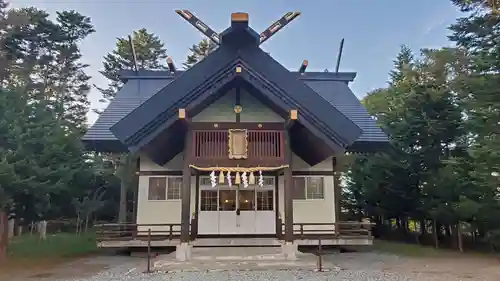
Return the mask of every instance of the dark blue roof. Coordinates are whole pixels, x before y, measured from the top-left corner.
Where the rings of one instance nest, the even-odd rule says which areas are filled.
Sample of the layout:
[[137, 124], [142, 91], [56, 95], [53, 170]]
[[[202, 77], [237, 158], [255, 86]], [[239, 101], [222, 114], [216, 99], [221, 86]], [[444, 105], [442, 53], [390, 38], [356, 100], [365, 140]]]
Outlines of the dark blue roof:
[[[178, 72], [174, 75], [164, 71], [141, 71], [137, 74], [130, 72], [123, 72], [122, 77], [126, 82], [122, 89], [118, 92], [115, 98], [104, 111], [93, 125], [89, 129], [83, 140], [87, 147], [100, 150], [114, 150], [104, 144], [113, 142], [120, 143], [110, 130], [111, 125], [112, 126], [168, 84], [176, 77], [184, 72]], [[312, 89], [346, 116], [362, 129], [363, 133], [357, 140], [355, 144], [369, 142], [388, 143], [387, 135], [377, 126], [375, 121], [361, 104], [358, 99], [350, 89], [348, 83], [356, 77], [355, 73], [308, 72], [301, 74], [294, 72], [302, 80]], [[124, 145], [119, 149], [125, 149]]]

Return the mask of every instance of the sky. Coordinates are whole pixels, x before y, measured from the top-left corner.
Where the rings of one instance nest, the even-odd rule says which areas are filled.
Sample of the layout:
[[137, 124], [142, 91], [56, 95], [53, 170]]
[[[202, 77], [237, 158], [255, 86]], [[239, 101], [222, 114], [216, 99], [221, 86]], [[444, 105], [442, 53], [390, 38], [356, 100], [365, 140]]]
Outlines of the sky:
[[[447, 0], [312, 0], [308, 1], [288, 0], [214, 0], [210, 1], [198, 0], [53, 0], [10, 0], [11, 8], [33, 6], [45, 10], [51, 14], [61, 10], [75, 10], [91, 18], [96, 31], [82, 43], [83, 62], [89, 64], [88, 74], [92, 76], [91, 83], [104, 87], [108, 82], [97, 72], [102, 68], [102, 59], [105, 54], [113, 50], [118, 37], [125, 37], [137, 29], [144, 28], [158, 35], [164, 42], [168, 53], [179, 67], [189, 53], [188, 48], [203, 39], [203, 35], [173, 11], [177, 9], [188, 9], [216, 31], [221, 32], [230, 25], [230, 13], [235, 12], [248, 12], [250, 25], [258, 34], [288, 11], [298, 11], [302, 14], [261, 46], [288, 69], [298, 69], [304, 59], [309, 61], [308, 71], [334, 70], [336, 63], [340, 40], [346, 38], [339, 71], [357, 72], [357, 76], [351, 87], [360, 99], [368, 92], [386, 85], [388, 78], [388, 72], [393, 68], [393, 61], [403, 43], [418, 53], [421, 48], [436, 48], [452, 45], [447, 39], [449, 32], [447, 28], [461, 13]], [[107, 105], [99, 103], [100, 93], [93, 88], [89, 95], [92, 108], [102, 109]], [[93, 123], [98, 117], [95, 113], [89, 111], [88, 118], [89, 123]]]

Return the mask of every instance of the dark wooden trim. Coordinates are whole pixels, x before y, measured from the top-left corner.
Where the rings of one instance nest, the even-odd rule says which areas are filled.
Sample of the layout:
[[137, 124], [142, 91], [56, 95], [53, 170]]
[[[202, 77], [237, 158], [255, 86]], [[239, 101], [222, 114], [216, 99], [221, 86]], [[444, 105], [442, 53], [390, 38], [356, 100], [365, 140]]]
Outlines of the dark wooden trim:
[[275, 195], [274, 193], [275, 199], [275, 221], [276, 237], [278, 238], [280, 237], [282, 233], [281, 226], [281, 222], [279, 206], [279, 177], [277, 173], [275, 175]]
[[290, 138], [288, 130], [285, 130], [284, 136], [285, 136], [284, 148], [285, 154], [285, 160], [288, 164], [290, 166], [284, 169], [284, 200], [285, 234], [284, 238], [285, 242], [293, 242], [294, 238], [293, 229], [293, 190], [292, 167], [291, 168], [292, 160], [292, 155]]
[[189, 167], [191, 159], [192, 137], [191, 129], [188, 123], [187, 135], [185, 139], [183, 163], [183, 183], [182, 192], [181, 223], [181, 242], [186, 243], [190, 241], [190, 217], [191, 213], [190, 209], [191, 191], [191, 168]]
[[[335, 222], [339, 222], [340, 221], [341, 207], [340, 203], [341, 199], [341, 191], [339, 175], [334, 173], [333, 183], [334, 185], [334, 194], [335, 214]], [[338, 170], [337, 162], [337, 158], [333, 156], [332, 161], [332, 165], [334, 172]]]
[[[201, 234], [203, 235], [198, 235], [197, 239], [210, 238], [221, 238], [219, 239], [228, 238], [273, 238], [276, 236], [273, 234]], [[239, 247], [237, 244], [236, 245], [224, 246], [221, 247]]]
[[[295, 176], [334, 176], [335, 171], [292, 171], [292, 175]], [[283, 171], [279, 171], [277, 175], [281, 176], [283, 175]]]
[[260, 122], [262, 123], [254, 122], [242, 122], [238, 123], [232, 122], [194, 122], [190, 124], [192, 125], [192, 130], [215, 130], [238, 129], [261, 130], [269, 130], [284, 131], [284, 122]]
[[133, 196], [133, 204], [132, 217], [132, 221], [133, 223], [137, 223], [137, 218], [138, 202], [139, 184], [140, 158], [138, 155], [136, 161], [136, 166], [134, 179]]
[[[241, 105], [241, 88], [239, 85], [237, 88], [236, 86], [235, 102], [235, 106], [239, 105], [240, 107]], [[238, 113], [236, 113], [236, 118], [235, 122], [238, 123], [240, 123], [241, 119], [241, 115], [238, 111]]]
[[213, 167], [217, 166], [222, 167], [222, 166], [237, 167], [237, 166], [244, 167], [274, 167], [283, 165], [287, 164], [284, 158], [280, 159], [281, 158], [257, 159], [259, 158], [243, 159], [238, 159], [220, 158], [218, 159], [196, 158], [192, 160], [192, 164], [201, 167]]
[[183, 175], [183, 171], [177, 170], [167, 170], [163, 171], [139, 171], [139, 175], [142, 176], [181, 176]]
[[335, 171], [292, 171], [292, 175], [295, 176], [334, 176]]
[[[139, 174], [141, 176], [182, 176], [182, 171], [174, 170], [169, 170], [167, 171], [140, 171]], [[335, 171], [292, 171], [292, 176], [335, 176]], [[213, 166], [217, 166], [217, 165], [222, 166], [223, 162], [229, 165], [237, 164], [241, 165], [244, 162], [234, 162], [239, 160], [225, 160], [223, 161], [212, 161]], [[286, 163], [283, 159], [282, 161], [270, 162], [270, 166], [286, 164]], [[263, 175], [267, 176], [271, 176], [275, 175], [275, 172], [263, 172]], [[211, 174], [209, 172], [202, 172], [200, 171], [199, 175], [203, 176]], [[260, 162], [255, 161], [255, 166], [266, 166], [258, 163]], [[283, 175], [283, 171], [279, 171], [277, 175]], [[212, 166], [212, 165], [201, 165], [204, 166]], [[244, 159], [240, 161], [245, 161]]]
[[200, 173], [199, 171], [195, 171], [195, 203], [194, 220], [194, 224], [191, 226], [193, 234], [193, 239], [197, 237], [198, 233], [199, 218], [199, 214], [200, 186]]

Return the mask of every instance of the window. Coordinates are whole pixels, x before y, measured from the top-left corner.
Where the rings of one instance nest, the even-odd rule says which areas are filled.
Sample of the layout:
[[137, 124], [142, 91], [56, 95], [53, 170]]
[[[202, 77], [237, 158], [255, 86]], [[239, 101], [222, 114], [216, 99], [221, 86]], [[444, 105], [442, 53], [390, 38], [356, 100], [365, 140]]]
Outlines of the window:
[[166, 178], [164, 177], [150, 177], [149, 179], [148, 200], [165, 200], [166, 198]]
[[200, 203], [201, 212], [202, 211], [217, 211], [218, 203], [218, 199], [217, 190], [201, 190]]
[[273, 209], [273, 200], [274, 202], [273, 190], [267, 190], [265, 191], [257, 191], [257, 210], [262, 211], [272, 211]]
[[181, 199], [182, 181], [182, 177], [150, 177], [149, 180], [148, 196], [148, 200], [176, 200]]
[[168, 177], [167, 192], [167, 200], [176, 200], [181, 199], [182, 181], [182, 177]]
[[[199, 179], [200, 181], [200, 186], [211, 186], [211, 182], [210, 177], [202, 176], [201, 175]], [[216, 182], [218, 183], [218, 173], [217, 176]]]
[[314, 199], [324, 199], [324, 177], [293, 177], [294, 184], [293, 195], [293, 199], [303, 200]]
[[263, 177], [263, 181], [264, 181], [263, 185], [266, 186], [270, 186], [274, 187], [275, 183], [275, 178], [273, 177]]
[[306, 198], [309, 199], [324, 199], [324, 178], [322, 177], [309, 177], [307, 178], [306, 179]]

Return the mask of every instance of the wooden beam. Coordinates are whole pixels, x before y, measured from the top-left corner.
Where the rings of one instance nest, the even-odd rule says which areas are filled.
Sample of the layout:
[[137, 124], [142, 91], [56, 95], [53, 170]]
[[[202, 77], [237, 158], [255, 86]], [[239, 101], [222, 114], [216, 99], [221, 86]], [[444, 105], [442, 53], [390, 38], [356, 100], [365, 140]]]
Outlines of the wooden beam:
[[236, 123], [240, 123], [241, 119], [241, 112], [237, 111], [236, 112], [236, 108], [239, 106], [241, 109], [241, 87], [239, 86], [237, 86], [235, 91], [235, 119]]
[[180, 15], [182, 17], [197, 29], [203, 34], [216, 44], [219, 45], [220, 43], [220, 35], [203, 22], [188, 10], [176, 10], [176, 13]]
[[169, 71], [173, 73], [177, 72], [176, 71], [176, 68], [172, 58], [170, 57], [171, 56], [167, 57], [167, 64], [169, 68]]
[[178, 113], [179, 120], [180, 119], [186, 119], [186, 112], [185, 108], [179, 108]]
[[274, 194], [275, 198], [275, 222], [276, 236], [279, 240], [282, 235], [282, 223], [279, 210], [279, 184], [279, 176], [277, 171], [276, 174], [274, 178], [275, 180], [275, 188], [274, 186], [275, 192]]
[[190, 210], [191, 188], [191, 169], [189, 166], [191, 161], [192, 145], [192, 132], [190, 126], [188, 128], [185, 139], [183, 163], [183, 175], [182, 186], [181, 199], [182, 203], [181, 210], [181, 241], [186, 243], [190, 241], [190, 216], [191, 214]]
[[298, 72], [301, 74], [305, 74], [303, 73], [305, 72], [308, 65], [308, 60], [304, 60], [299, 68]]
[[333, 178], [334, 190], [334, 194], [335, 214], [335, 222], [339, 222], [340, 220], [341, 208], [340, 203], [341, 195], [340, 176], [338, 170], [337, 172], [338, 167], [337, 162], [337, 158], [333, 156], [332, 161], [332, 165], [334, 173]]
[[247, 22], [249, 21], [249, 17], [248, 13], [238, 12], [236, 13], [232, 13], [231, 16], [231, 21], [234, 22]]
[[200, 186], [200, 173], [199, 171], [195, 171], [195, 203], [194, 220], [194, 225], [191, 226], [191, 236], [193, 240], [197, 237], [198, 233], [199, 218], [199, 214]]
[[292, 126], [294, 122], [298, 119], [298, 111], [295, 109], [291, 110], [290, 110], [289, 114], [289, 118], [285, 121], [285, 130], [289, 130]]
[[284, 16], [277, 21], [275, 22], [271, 25], [264, 31], [260, 34], [260, 44], [262, 44], [284, 27], [294, 19], [300, 15], [300, 12], [287, 12]]
[[294, 238], [293, 231], [293, 196], [294, 184], [292, 176], [292, 155], [291, 144], [288, 130], [285, 130], [284, 135], [285, 136], [284, 141], [285, 161], [289, 166], [284, 169], [284, 205], [285, 233], [284, 238], [285, 242], [293, 242]]

